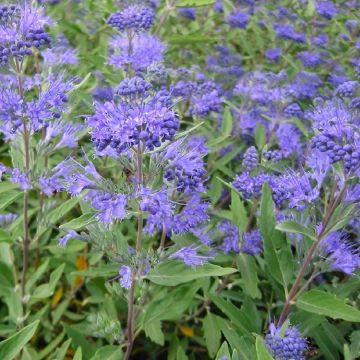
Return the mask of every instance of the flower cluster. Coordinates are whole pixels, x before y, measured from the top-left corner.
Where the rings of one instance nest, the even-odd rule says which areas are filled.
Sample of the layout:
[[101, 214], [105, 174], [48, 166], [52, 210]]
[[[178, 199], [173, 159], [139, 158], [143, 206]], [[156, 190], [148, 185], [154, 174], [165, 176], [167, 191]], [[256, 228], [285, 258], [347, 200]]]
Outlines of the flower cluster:
[[47, 19], [43, 17], [39, 10], [29, 5], [27, 1], [23, 1], [23, 5], [5, 5], [0, 7], [0, 66], [7, 66], [10, 59], [21, 61], [25, 56], [33, 54], [34, 48], [38, 49], [44, 47], [49, 47], [51, 43], [51, 37], [45, 30], [45, 26], [47, 23]]
[[91, 129], [92, 139], [98, 151], [102, 151], [109, 146], [115, 150], [119, 155], [131, 148], [138, 147], [150, 151], [161, 146], [162, 142], [172, 140], [177, 131], [179, 126], [179, 122], [175, 111], [171, 109], [172, 103], [170, 95], [165, 91], [156, 92], [150, 95], [149, 92], [151, 85], [141, 78], [137, 77], [130, 79], [125, 79], [115, 91], [114, 100], [104, 103], [96, 103], [96, 112], [88, 118], [88, 123]]
[[286, 360], [290, 359], [297, 360], [305, 360], [305, 351], [308, 347], [307, 342], [302, 336], [298, 329], [294, 326], [289, 326], [282, 335], [283, 330], [278, 328], [272, 323], [269, 328], [270, 329], [269, 333], [265, 337], [266, 344], [268, 348], [276, 360]]

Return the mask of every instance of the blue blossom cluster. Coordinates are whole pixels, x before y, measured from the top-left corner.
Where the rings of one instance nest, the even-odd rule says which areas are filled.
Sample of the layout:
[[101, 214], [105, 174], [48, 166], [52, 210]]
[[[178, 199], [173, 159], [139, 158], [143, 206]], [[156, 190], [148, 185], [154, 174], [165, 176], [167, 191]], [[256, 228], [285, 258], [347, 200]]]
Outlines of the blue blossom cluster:
[[60, 119], [68, 107], [68, 94], [74, 87], [76, 79], [66, 80], [61, 76], [55, 77], [52, 75], [44, 80], [44, 86], [37, 96], [33, 96], [33, 89], [37, 86], [37, 82], [30, 78], [25, 80], [24, 85], [25, 85], [24, 92], [29, 94], [26, 100], [22, 99], [17, 90], [18, 83], [14, 77], [8, 77], [7, 81], [0, 84], [0, 106], [1, 130], [7, 138], [11, 139], [17, 131], [22, 131], [23, 119], [28, 119], [27, 127], [30, 132], [37, 132]]
[[155, 14], [153, 10], [150, 7], [137, 5], [131, 5], [126, 7], [121, 11], [113, 14], [108, 18], [108, 24], [114, 27], [121, 32], [125, 30], [130, 31], [138, 32], [150, 29], [153, 23]]
[[[222, 109], [221, 99], [223, 92], [222, 88], [215, 81], [207, 79], [205, 75], [199, 72], [195, 69], [191, 70], [184, 68], [180, 68], [177, 72], [180, 78], [180, 79], [172, 88], [173, 95], [179, 97], [183, 100], [188, 100], [188, 107], [185, 112], [190, 116], [195, 116], [204, 117], [213, 112], [219, 113]], [[195, 80], [193, 79], [193, 75], [195, 75]]]
[[139, 77], [129, 79], [125, 79], [115, 91], [114, 100], [103, 103], [97, 102], [95, 113], [88, 118], [88, 123], [91, 129], [92, 139], [98, 151], [102, 151], [108, 147], [113, 148], [119, 155], [131, 148], [145, 149], [150, 151], [161, 146], [163, 142], [172, 140], [179, 127], [179, 121], [175, 111], [171, 109], [172, 105], [172, 101], [169, 93], [165, 91], [156, 92], [150, 96], [149, 92], [151, 85]]
[[326, 154], [330, 159], [333, 164], [343, 160], [345, 171], [355, 171], [359, 168], [360, 164], [359, 134], [353, 130], [358, 124], [358, 120], [355, 113], [350, 109], [341, 101], [336, 99], [319, 104], [310, 115], [313, 121], [314, 127], [318, 132], [314, 137], [312, 143], [313, 147]]
[[38, 48], [49, 47], [51, 43], [51, 37], [45, 30], [45, 26], [47, 22], [46, 18], [42, 16], [38, 9], [29, 5], [26, 0], [22, 5], [4, 5], [0, 7], [0, 66], [7, 66], [10, 59], [21, 61], [25, 56], [33, 54], [34, 48]]
[[329, 234], [322, 240], [320, 245], [323, 251], [332, 270], [336, 271], [340, 271], [344, 273], [349, 275], [353, 275], [356, 269], [360, 268], [360, 256], [356, 242], [351, 242], [346, 234], [340, 231], [336, 231]]
[[287, 360], [291, 359], [296, 360], [306, 360], [305, 352], [308, 347], [307, 341], [304, 339], [298, 329], [294, 326], [289, 326], [282, 335], [282, 329], [277, 327], [272, 323], [269, 328], [269, 332], [265, 338], [266, 344], [271, 353], [276, 360]]

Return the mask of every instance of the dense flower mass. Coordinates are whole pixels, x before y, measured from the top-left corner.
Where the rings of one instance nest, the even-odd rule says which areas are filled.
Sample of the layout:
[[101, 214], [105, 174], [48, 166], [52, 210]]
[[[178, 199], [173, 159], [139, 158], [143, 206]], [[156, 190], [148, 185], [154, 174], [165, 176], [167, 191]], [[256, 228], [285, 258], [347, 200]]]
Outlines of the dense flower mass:
[[135, 77], [129, 80], [127, 79], [122, 82], [116, 90], [114, 100], [106, 103], [96, 103], [96, 113], [88, 118], [88, 123], [91, 128], [93, 141], [98, 151], [102, 151], [108, 146], [114, 149], [120, 154], [132, 147], [138, 147], [146, 149], [150, 151], [161, 146], [164, 141], [172, 140], [177, 131], [179, 126], [179, 122], [175, 111], [171, 109], [172, 105], [170, 94], [165, 91], [149, 94], [150, 84], [140, 78]]
[[[358, 358], [358, 330], [356, 323], [357, 279], [360, 263], [360, 42], [359, 1], [307, 0], [294, 1], [236, 0], [15, 0], [0, 5], [0, 271], [1, 334], [0, 350], [9, 344], [9, 354], [21, 353], [22, 358], [48, 357], [49, 349], [56, 347], [53, 358], [95, 359], [170, 358], [238, 359], [269, 358], [284, 360]], [[11, 340], [24, 336], [22, 347], [11, 348]], [[32, 341], [26, 342], [26, 331], [31, 332]]]
[[305, 353], [304, 353], [308, 346], [306, 340], [302, 336], [298, 329], [294, 326], [289, 326], [283, 334], [281, 334], [281, 329], [277, 328], [274, 324], [270, 324], [270, 330], [266, 337], [266, 344], [269, 349], [276, 360], [287, 360], [291, 359], [296, 360], [306, 360]]
[[131, 30], [137, 32], [147, 30], [152, 26], [155, 15], [153, 11], [150, 7], [135, 5], [130, 6], [126, 7], [121, 11], [113, 14], [109, 17], [108, 21], [109, 25], [113, 26], [121, 32], [125, 30]]
[[6, 66], [10, 60], [21, 61], [26, 55], [32, 55], [35, 49], [51, 46], [51, 38], [44, 28], [48, 21], [42, 14], [39, 8], [33, 7], [26, 1], [25, 1], [12, 5], [4, 5], [0, 7], [0, 62], [0, 66]]

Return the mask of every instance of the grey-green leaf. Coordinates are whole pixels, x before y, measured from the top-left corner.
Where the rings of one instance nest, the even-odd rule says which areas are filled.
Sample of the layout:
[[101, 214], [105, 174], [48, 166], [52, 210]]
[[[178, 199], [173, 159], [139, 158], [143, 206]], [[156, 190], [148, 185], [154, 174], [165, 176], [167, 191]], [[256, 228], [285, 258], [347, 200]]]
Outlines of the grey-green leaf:
[[0, 360], [13, 360], [16, 356], [33, 336], [34, 335], [40, 321], [35, 321], [22, 329], [18, 332], [9, 338], [1, 342], [0, 343]]
[[303, 310], [320, 315], [324, 315], [329, 317], [333, 319], [340, 319], [351, 322], [360, 322], [360, 311], [353, 307], [345, 303], [345, 301], [336, 297], [335, 295], [323, 291], [317, 290], [310, 290], [300, 296], [296, 302], [297, 307]]

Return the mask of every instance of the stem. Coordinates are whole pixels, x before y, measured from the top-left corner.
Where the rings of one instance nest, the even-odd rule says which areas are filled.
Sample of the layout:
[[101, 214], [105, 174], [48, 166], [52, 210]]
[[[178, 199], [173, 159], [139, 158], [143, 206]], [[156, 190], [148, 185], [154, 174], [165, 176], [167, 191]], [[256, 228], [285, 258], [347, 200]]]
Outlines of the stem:
[[326, 210], [324, 218], [322, 222], [322, 229], [310, 248], [307, 254], [296, 278], [294, 283], [291, 288], [286, 298], [283, 309], [279, 317], [278, 326], [282, 325], [288, 316], [291, 304], [300, 292], [299, 291], [299, 287], [307, 269], [311, 262], [315, 252], [319, 244], [323, 238], [327, 233], [327, 227], [335, 210], [340, 203], [345, 193], [346, 189], [346, 185], [344, 185], [338, 196], [330, 199], [329, 205]]
[[[135, 308], [134, 304], [136, 279], [136, 269], [132, 269], [132, 278], [131, 287], [129, 291], [128, 298], [127, 330], [126, 332], [127, 340], [127, 345], [124, 360], [128, 360], [131, 354], [135, 338], [134, 332], [135, 314]], [[139, 143], [137, 151], [137, 172], [138, 190], [141, 190], [144, 181], [143, 174], [143, 150], [141, 144]], [[141, 251], [142, 240], [143, 226], [143, 216], [142, 212], [139, 206], [138, 225], [137, 229], [136, 250], [137, 256]]]
[[163, 249], [165, 245], [166, 235], [167, 231], [165, 226], [163, 226], [160, 242], [159, 248], [162, 249]]
[[[28, 209], [29, 205], [29, 194], [28, 190], [24, 190], [23, 201], [23, 263], [21, 279], [21, 295], [24, 300], [26, 289], [26, 277], [28, 268], [29, 248], [30, 241]], [[25, 118], [23, 117], [22, 121], [23, 123], [23, 132], [22, 134], [24, 146], [25, 160], [25, 168], [27, 175], [30, 169], [30, 133], [27, 127], [27, 123]], [[15, 61], [15, 65], [17, 78], [18, 82], [18, 89], [21, 99], [24, 99], [24, 91], [21, 66], [18, 61]]]
[[158, 25], [154, 33], [156, 35], [158, 35], [160, 31], [160, 30], [168, 18], [171, 12], [174, 8], [174, 5], [172, 0], [168, 1], [167, 1], [166, 5], [166, 9], [159, 21]]

